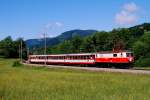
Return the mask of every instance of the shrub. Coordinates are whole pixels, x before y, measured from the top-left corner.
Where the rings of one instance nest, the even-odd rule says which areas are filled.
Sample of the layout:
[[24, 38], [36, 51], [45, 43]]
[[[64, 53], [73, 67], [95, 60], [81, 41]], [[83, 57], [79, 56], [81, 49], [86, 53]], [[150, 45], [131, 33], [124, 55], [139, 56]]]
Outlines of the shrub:
[[141, 58], [137, 60], [134, 64], [136, 67], [146, 67], [150, 66], [150, 58], [142, 58], [141, 56]]
[[21, 65], [20, 61], [14, 61], [13, 65], [11, 66], [16, 67], [20, 67], [22, 64]]

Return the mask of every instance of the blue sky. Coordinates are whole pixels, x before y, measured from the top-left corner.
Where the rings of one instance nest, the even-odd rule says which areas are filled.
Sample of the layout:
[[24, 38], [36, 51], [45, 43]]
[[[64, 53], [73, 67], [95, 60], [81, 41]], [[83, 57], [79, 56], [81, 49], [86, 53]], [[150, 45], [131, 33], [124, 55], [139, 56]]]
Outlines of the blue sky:
[[114, 28], [123, 27], [127, 27], [139, 24], [146, 22], [150, 22], [150, 5], [149, 7], [150, 1], [148, 0], [0, 0], [0, 40], [4, 38], [9, 35], [12, 36], [13, 39], [17, 39], [19, 37], [23, 37], [26, 41], [26, 39], [37, 38], [41, 38], [43, 33], [46, 32], [48, 37], [52, 37], [56, 36], [65, 31], [71, 30], [74, 29], [95, 29], [100, 31], [102, 30], [109, 31], [113, 29]]

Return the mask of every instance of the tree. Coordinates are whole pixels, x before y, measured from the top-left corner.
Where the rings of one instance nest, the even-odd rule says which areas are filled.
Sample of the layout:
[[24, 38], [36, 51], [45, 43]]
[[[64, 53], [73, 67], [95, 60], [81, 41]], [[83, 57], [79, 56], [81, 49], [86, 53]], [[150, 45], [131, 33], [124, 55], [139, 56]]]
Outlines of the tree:
[[13, 47], [15, 51], [14, 55], [15, 53], [14, 57], [19, 57], [19, 52], [20, 54], [19, 49], [21, 49], [20, 46], [21, 48], [21, 43], [22, 41], [22, 56], [25, 60], [27, 57], [27, 48], [25, 43], [23, 39], [21, 38], [16, 39], [18, 40], [13, 41]]
[[150, 32], [148, 32], [144, 33], [144, 34], [138, 41], [134, 43], [133, 48], [136, 59], [135, 65], [138, 66], [150, 66], [150, 61], [149, 63], [150, 59]]
[[97, 32], [94, 36], [95, 38], [94, 39], [96, 40], [95, 45], [96, 43], [95, 47], [97, 52], [100, 51], [104, 51], [108, 50], [108, 44], [106, 43], [109, 43], [109, 34], [107, 32], [101, 31], [103, 32]]
[[22, 40], [23, 53], [23, 58], [26, 58], [26, 46], [24, 41], [23, 40], [24, 39], [19, 39], [15, 41], [14, 42], [10, 36], [7, 37], [1, 41], [0, 42], [0, 55], [7, 58], [15, 58], [19, 57], [19, 46]]
[[57, 46], [57, 49], [58, 53], [64, 54], [65, 53], [71, 53], [73, 51], [71, 49], [72, 45], [70, 41], [69, 40], [67, 41], [67, 40]]
[[82, 42], [82, 40], [80, 36], [77, 35], [73, 37], [71, 41], [71, 47], [72, 53], [79, 53], [80, 51], [81, 46]]
[[133, 48], [135, 55], [137, 58], [144, 57], [150, 57], [150, 51], [149, 53], [150, 49], [150, 32], [148, 32], [144, 33], [144, 34], [138, 41], [134, 43]]
[[10, 36], [7, 37], [3, 40], [2, 40], [0, 44], [1, 52], [2, 56], [7, 57], [8, 58], [13, 56], [15, 50], [13, 48], [13, 42]]

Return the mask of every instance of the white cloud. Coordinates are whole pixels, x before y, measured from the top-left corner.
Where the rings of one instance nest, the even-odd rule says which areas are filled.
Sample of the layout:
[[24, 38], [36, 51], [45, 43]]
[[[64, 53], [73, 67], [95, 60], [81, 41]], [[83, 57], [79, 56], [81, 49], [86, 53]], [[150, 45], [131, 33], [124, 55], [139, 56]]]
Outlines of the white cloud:
[[125, 4], [123, 8], [125, 10], [129, 12], [136, 12], [138, 9], [137, 5], [133, 2], [131, 3]]
[[125, 4], [120, 12], [116, 14], [115, 19], [116, 23], [120, 25], [125, 25], [132, 24], [138, 21], [138, 17], [137, 12], [138, 14], [138, 8], [136, 4], [134, 3], [127, 3], [129, 4]]
[[116, 14], [116, 23], [119, 24], [123, 25], [124, 24], [131, 24], [137, 21], [138, 20], [138, 16], [137, 16], [133, 14], [131, 14], [125, 11], [121, 11], [120, 13]]
[[42, 29], [39, 36], [40, 38], [44, 38], [43, 37], [44, 32], [46, 35], [46, 37], [53, 37], [58, 35], [60, 30], [62, 30], [62, 27], [65, 25], [63, 23], [59, 22], [50, 22], [46, 24], [45, 24]]
[[59, 22], [54, 23], [57, 25], [55, 26], [62, 27], [63, 25], [63, 24]]
[[48, 29], [53, 29], [58, 28], [63, 26], [64, 25], [60, 22], [53, 22], [55, 23], [50, 23], [46, 24], [45, 28]]

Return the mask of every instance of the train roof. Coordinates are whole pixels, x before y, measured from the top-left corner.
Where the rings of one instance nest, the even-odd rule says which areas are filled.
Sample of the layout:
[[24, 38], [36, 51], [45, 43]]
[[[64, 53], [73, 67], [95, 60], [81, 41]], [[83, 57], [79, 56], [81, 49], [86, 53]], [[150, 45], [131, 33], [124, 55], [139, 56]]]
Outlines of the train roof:
[[105, 53], [107, 54], [108, 53], [123, 53], [124, 52], [131, 53], [133, 51], [128, 50], [124, 50], [122, 51], [101, 51], [96, 53], [106, 54]]
[[94, 55], [96, 53], [75, 53], [73, 54], [55, 54], [43, 55], [30, 55], [33, 56], [67, 56], [65, 55], [70, 56], [83, 55]]
[[86, 55], [92, 55], [99, 54], [103, 54], [116, 53], [123, 53], [124, 52], [131, 53], [131, 51], [127, 50], [123, 50], [125, 51], [104, 51], [92, 53], [79, 53], [65, 54], [55, 54], [41, 55], [29, 55], [32, 56], [73, 56]]

